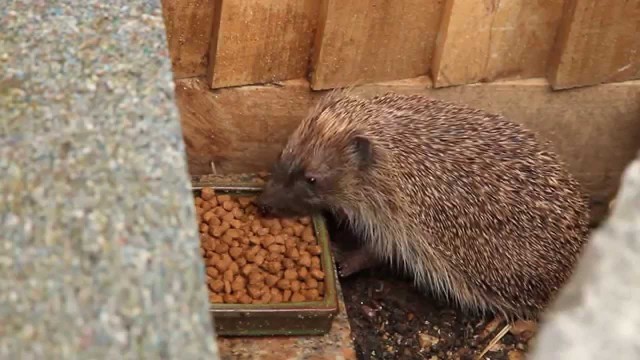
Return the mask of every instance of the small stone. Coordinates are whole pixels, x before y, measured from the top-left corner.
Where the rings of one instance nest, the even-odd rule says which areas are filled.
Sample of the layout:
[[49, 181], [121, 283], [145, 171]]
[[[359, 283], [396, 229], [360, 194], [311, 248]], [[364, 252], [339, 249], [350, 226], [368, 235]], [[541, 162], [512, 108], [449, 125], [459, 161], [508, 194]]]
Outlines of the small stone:
[[523, 352], [516, 350], [512, 350], [508, 352], [508, 360], [525, 360], [525, 356]]
[[434, 346], [439, 342], [439, 338], [436, 337], [425, 333], [418, 333], [418, 340], [420, 345], [422, 349], [428, 349]]
[[526, 342], [532, 338], [535, 334], [537, 330], [537, 323], [533, 321], [527, 320], [519, 320], [512, 324], [510, 331], [519, 341]]

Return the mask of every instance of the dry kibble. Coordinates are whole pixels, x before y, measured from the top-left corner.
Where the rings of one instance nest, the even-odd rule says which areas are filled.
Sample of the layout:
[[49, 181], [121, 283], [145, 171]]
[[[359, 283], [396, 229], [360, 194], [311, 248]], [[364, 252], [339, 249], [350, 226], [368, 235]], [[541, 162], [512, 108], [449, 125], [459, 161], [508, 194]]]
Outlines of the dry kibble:
[[322, 250], [317, 241], [310, 218], [293, 219], [289, 218], [262, 218], [252, 203], [255, 199], [251, 197], [233, 198], [229, 195], [216, 195], [212, 188], [205, 188], [202, 192], [205, 196], [195, 197], [196, 211], [200, 236], [200, 252], [206, 263], [206, 282], [210, 291], [209, 300], [213, 303], [238, 303], [243, 304], [312, 301], [321, 300], [324, 295], [324, 273], [320, 265], [320, 257]]
[[218, 270], [214, 267], [207, 267], [206, 270], [206, 274], [210, 277], [215, 278], [219, 276], [219, 274]]
[[316, 289], [311, 289], [307, 291], [307, 296], [306, 294], [307, 300], [311, 300], [311, 301], [320, 299], [320, 295], [318, 290]]
[[225, 253], [229, 251], [229, 246], [225, 243], [222, 242], [218, 244], [215, 247], [214, 251], [217, 253], [221, 254]]
[[284, 278], [288, 280], [294, 280], [298, 278], [298, 273], [293, 269], [288, 269], [284, 271]]
[[305, 284], [307, 285], [307, 288], [312, 289], [317, 289], [318, 287], [318, 281], [314, 278], [309, 278], [305, 280]]
[[291, 285], [290, 281], [285, 279], [280, 279], [276, 284], [277, 287], [283, 290], [286, 290], [290, 288], [291, 286]]
[[321, 247], [317, 245], [315, 245], [307, 247], [307, 251], [312, 255], [317, 255], [321, 254]]
[[209, 285], [212, 291], [217, 292], [221, 292], [224, 288], [224, 282], [221, 280], [217, 279], [212, 281]]
[[255, 271], [253, 271], [253, 272], [249, 274], [249, 283], [250, 285], [254, 285], [262, 283], [264, 280], [264, 276], [261, 272]]
[[223, 297], [221, 295], [213, 293], [212, 292], [209, 296], [209, 299], [211, 303], [223, 303], [224, 301]]
[[246, 281], [244, 277], [239, 275], [237, 275], [234, 279], [232, 283], [231, 282], [231, 287], [233, 291], [238, 291], [244, 289], [246, 286]]
[[308, 226], [304, 228], [304, 230], [301, 236], [303, 241], [307, 242], [311, 242], [315, 241], [315, 238], [312, 227], [310, 226]]
[[279, 277], [275, 275], [271, 274], [267, 274], [265, 277], [265, 281], [266, 285], [272, 287], [276, 284], [279, 279]]
[[306, 300], [305, 296], [297, 292], [294, 292], [291, 296], [291, 302], [301, 302]]
[[304, 267], [300, 267], [297, 272], [298, 272], [299, 278], [303, 280], [308, 278], [308, 273], [309, 275], [308, 268]]
[[209, 187], [204, 187], [201, 191], [201, 197], [204, 201], [208, 201], [215, 197], [215, 190]]
[[311, 258], [309, 254], [307, 252], [306, 254], [302, 254], [299, 259], [298, 262], [301, 266], [310, 267], [311, 267]]
[[317, 280], [321, 280], [324, 279], [324, 272], [318, 269], [312, 269], [310, 272], [311, 276]]
[[239, 296], [238, 301], [239, 302], [243, 304], [250, 304], [253, 302], [252, 298], [248, 295], [246, 294], [242, 294], [244, 295]]
[[223, 296], [223, 298], [225, 303], [237, 303], [238, 299], [237, 300], [237, 295], [232, 294], [228, 293]]
[[243, 251], [244, 250], [240, 247], [233, 247], [229, 249], [229, 254], [233, 259], [237, 259], [238, 258], [242, 255]]

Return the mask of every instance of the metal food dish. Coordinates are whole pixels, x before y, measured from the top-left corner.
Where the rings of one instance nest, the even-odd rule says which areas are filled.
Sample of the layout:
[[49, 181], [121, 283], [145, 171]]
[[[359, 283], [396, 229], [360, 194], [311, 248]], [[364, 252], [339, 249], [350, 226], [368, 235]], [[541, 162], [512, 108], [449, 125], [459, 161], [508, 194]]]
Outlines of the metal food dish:
[[[319, 245], [322, 249], [321, 258], [322, 269], [325, 273], [325, 288], [323, 300], [312, 302], [296, 302], [272, 304], [211, 304], [210, 308], [214, 321], [216, 332], [220, 335], [258, 336], [279, 335], [321, 335], [329, 332], [334, 317], [338, 312], [338, 307], [336, 283], [336, 272], [329, 244], [329, 238], [324, 217], [315, 215], [312, 219], [316, 237]], [[198, 195], [201, 189], [205, 187], [211, 187], [218, 193], [223, 193], [235, 196], [256, 196], [262, 189], [259, 181], [244, 180], [239, 184], [232, 184], [223, 180], [192, 180], [192, 189], [194, 196]]]

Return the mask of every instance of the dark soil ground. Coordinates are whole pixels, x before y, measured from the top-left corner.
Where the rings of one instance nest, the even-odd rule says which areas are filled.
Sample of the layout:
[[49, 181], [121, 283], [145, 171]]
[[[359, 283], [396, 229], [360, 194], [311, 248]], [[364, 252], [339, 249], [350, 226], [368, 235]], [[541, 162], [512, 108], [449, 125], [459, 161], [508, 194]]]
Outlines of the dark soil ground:
[[[489, 315], [488, 317], [466, 315], [429, 295], [422, 294], [413, 289], [410, 281], [381, 268], [361, 272], [341, 281], [356, 350], [359, 359], [458, 359], [463, 360], [476, 358], [505, 324]], [[527, 340], [533, 335], [530, 331], [536, 324], [528, 323], [513, 331], [519, 336], [510, 332], [505, 335], [500, 342], [484, 355], [482, 359], [523, 359], [527, 348]]]

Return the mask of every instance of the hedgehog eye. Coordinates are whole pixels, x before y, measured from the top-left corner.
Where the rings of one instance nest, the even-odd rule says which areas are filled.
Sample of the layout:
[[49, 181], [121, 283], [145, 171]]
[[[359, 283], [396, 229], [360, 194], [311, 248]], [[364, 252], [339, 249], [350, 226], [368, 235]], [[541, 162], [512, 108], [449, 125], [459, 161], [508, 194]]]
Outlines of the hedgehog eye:
[[316, 180], [316, 178], [314, 177], [306, 177], [306, 182], [311, 185], [315, 184]]

